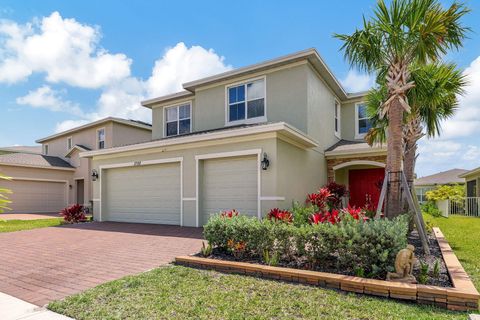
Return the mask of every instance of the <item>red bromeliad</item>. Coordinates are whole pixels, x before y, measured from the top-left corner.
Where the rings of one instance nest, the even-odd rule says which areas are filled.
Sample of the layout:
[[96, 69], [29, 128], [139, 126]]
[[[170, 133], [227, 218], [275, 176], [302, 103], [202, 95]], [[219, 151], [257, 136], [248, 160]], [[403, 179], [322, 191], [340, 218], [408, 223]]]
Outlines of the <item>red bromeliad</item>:
[[321, 210], [324, 210], [326, 206], [328, 200], [332, 195], [328, 188], [325, 187], [320, 189], [317, 193], [309, 194], [307, 196], [307, 203], [310, 203], [316, 206]]
[[340, 221], [340, 215], [338, 210], [332, 209], [334, 210], [328, 211], [318, 212], [314, 214], [312, 214], [310, 218], [310, 224], [326, 223], [328, 222], [332, 224], [335, 224]]
[[267, 218], [270, 220], [280, 221], [290, 223], [293, 221], [293, 217], [292, 213], [287, 210], [283, 210], [276, 208], [274, 208], [268, 213]]
[[237, 210], [233, 209], [234, 210], [224, 211], [221, 213], [221, 217], [230, 218], [238, 216], [239, 214]]

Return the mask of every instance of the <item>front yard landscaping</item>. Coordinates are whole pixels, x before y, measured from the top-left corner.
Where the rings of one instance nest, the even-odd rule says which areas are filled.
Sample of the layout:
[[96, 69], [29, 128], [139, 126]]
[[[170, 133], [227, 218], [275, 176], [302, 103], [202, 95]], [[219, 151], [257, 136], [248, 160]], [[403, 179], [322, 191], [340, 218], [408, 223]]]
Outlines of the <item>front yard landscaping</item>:
[[53, 218], [33, 220], [1, 220], [1, 214], [0, 217], [0, 233], [6, 232], [10, 232], [40, 228], [47, 227], [59, 226], [63, 224], [63, 218]]
[[86, 319], [245, 319], [405, 319], [466, 319], [466, 313], [450, 312], [442, 309], [353, 294], [346, 294], [333, 290], [237, 275], [227, 275], [212, 271], [199, 270], [176, 266], [160, 268], [137, 276], [131, 276], [102, 285], [64, 300], [50, 303], [48, 307], [52, 310], [79, 320]]

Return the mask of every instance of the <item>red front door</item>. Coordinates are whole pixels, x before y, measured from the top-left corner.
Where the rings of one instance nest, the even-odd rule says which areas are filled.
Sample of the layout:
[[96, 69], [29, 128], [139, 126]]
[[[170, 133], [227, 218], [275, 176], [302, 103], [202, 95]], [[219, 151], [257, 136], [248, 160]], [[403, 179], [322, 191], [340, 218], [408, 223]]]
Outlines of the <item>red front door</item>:
[[385, 169], [381, 168], [376, 168], [372, 169], [365, 169], [349, 170], [349, 190], [350, 194], [349, 205], [357, 207], [363, 207], [370, 201], [374, 206], [375, 209], [378, 204], [380, 194], [381, 186], [382, 185], [385, 173]]

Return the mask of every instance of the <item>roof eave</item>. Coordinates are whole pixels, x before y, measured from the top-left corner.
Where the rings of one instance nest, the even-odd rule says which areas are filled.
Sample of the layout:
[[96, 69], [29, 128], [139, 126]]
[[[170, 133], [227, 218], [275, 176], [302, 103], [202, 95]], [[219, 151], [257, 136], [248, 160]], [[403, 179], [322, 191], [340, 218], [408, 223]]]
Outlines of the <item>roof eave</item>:
[[458, 176], [461, 178], [467, 178], [467, 177], [478, 173], [479, 175], [480, 173], [480, 167], [479, 167], [464, 173]]
[[8, 166], [21, 167], [34, 168], [52, 170], [72, 171], [75, 171], [76, 169], [72, 167], [67, 167], [47, 166], [41, 166], [24, 164], [16, 163], [4, 163], [0, 162], [0, 166]]
[[370, 154], [375, 153], [382, 154], [386, 154], [388, 148], [384, 147], [371, 147], [373, 148], [352, 150], [332, 151], [327, 151], [325, 152], [325, 156], [326, 158], [333, 157], [346, 156], [364, 154]]

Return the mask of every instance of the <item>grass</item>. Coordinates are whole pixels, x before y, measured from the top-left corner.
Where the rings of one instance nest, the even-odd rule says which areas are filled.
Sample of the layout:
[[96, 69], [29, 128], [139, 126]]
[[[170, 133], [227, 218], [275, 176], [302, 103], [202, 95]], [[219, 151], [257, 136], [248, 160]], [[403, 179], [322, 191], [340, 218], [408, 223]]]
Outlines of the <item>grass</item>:
[[[268, 280], [245, 276], [224, 274], [213, 271], [198, 270], [177, 266], [167, 266], [135, 276], [131, 276], [107, 283], [79, 294], [49, 304], [48, 308], [79, 320], [86, 319], [238, 319], [401, 319], [467, 319], [466, 313], [451, 312], [442, 309], [367, 296], [339, 292], [334, 290]], [[478, 246], [480, 242], [480, 219], [460, 217], [452, 217], [448, 219], [426, 216], [426, 220], [432, 224], [441, 228], [467, 271], [473, 278], [477, 287], [480, 287], [480, 256]]]
[[48, 309], [79, 319], [239, 319], [408, 319], [466, 319], [466, 313], [455, 313], [435, 308], [352, 294], [346, 294], [332, 290], [237, 275], [227, 275], [212, 271], [197, 270], [178, 266], [168, 266], [135, 276], [131, 276], [102, 285], [64, 300], [50, 303]]
[[0, 217], [0, 233], [7, 232], [11, 232], [23, 230], [27, 230], [46, 227], [57, 226], [61, 225], [63, 222], [63, 218], [53, 218], [33, 220], [1, 220], [1, 214]]
[[425, 221], [440, 228], [466, 271], [469, 274], [477, 289], [480, 289], [480, 218], [459, 216], [451, 216], [448, 218], [440, 217], [436, 218], [429, 215], [424, 215]]

